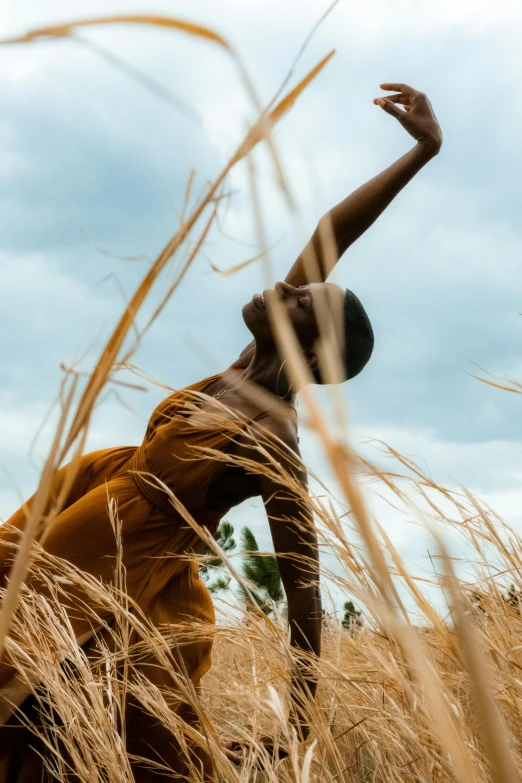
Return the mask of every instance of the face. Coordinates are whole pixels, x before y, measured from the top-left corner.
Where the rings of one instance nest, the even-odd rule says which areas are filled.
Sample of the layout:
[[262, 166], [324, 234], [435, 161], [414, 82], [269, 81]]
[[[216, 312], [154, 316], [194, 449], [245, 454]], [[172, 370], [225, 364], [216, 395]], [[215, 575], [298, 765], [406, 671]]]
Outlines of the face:
[[319, 335], [318, 321], [322, 322], [325, 313], [332, 314], [334, 325], [341, 327], [344, 299], [344, 291], [336, 285], [329, 283], [315, 283], [297, 288], [283, 282], [276, 284], [274, 289], [267, 289], [261, 294], [257, 294], [242, 308], [244, 322], [253, 335], [258, 344], [273, 344], [274, 340], [269, 315], [271, 304], [275, 298], [280, 300], [284, 306], [290, 322], [303, 349], [307, 350], [312, 348]]

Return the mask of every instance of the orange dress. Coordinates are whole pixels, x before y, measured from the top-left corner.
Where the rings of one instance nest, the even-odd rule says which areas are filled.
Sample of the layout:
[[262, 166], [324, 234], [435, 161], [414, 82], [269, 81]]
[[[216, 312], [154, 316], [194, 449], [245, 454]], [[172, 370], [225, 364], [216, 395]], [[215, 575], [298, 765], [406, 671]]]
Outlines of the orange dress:
[[[197, 534], [174, 509], [165, 493], [149, 484], [139, 472], [148, 472], [164, 482], [200, 525], [215, 533], [220, 520], [229, 509], [216, 511], [206, 509], [206, 497], [216, 463], [198, 453], [198, 449], [208, 447], [225, 451], [230, 442], [230, 433], [223, 424], [206, 427], [192, 425], [187, 419], [185, 404], [219, 377], [213, 376], [168, 396], [153, 412], [142, 446], [105, 449], [85, 455], [63, 510], [53, 521], [43, 540], [45, 550], [72, 563], [83, 571], [106, 583], [113, 582], [116, 559], [115, 535], [109, 518], [107, 496], [115, 499], [121, 524], [123, 559], [128, 594], [157, 627], [188, 620], [213, 623], [215, 618], [212, 600], [198, 572], [197, 564], [181, 556], [185, 553], [201, 552], [205, 546]], [[166, 763], [182, 771], [171, 737], [143, 712], [130, 706], [127, 711], [128, 752], [151, 757], [150, 745]], [[188, 676], [196, 686], [211, 664], [212, 640], [209, 636], [179, 647]], [[12, 531], [0, 527], [0, 578], [3, 582], [12, 562], [13, 528], [23, 530], [27, 509], [25, 505], [7, 521]], [[67, 608], [77, 639], [86, 638], [92, 630], [89, 620], [77, 610], [71, 613]], [[161, 687], [171, 685], [160, 667], [140, 662], [149, 679]], [[0, 664], [0, 700], [14, 673], [9, 666]], [[0, 753], [12, 743], [6, 739], [12, 719], [0, 732]], [[56, 473], [54, 491], [58, 494], [68, 468], [64, 467]], [[136, 769], [136, 781], [157, 779], [152, 773]], [[191, 720], [189, 705], [180, 705], [176, 710]], [[26, 778], [3, 776], [0, 762], [0, 782]]]

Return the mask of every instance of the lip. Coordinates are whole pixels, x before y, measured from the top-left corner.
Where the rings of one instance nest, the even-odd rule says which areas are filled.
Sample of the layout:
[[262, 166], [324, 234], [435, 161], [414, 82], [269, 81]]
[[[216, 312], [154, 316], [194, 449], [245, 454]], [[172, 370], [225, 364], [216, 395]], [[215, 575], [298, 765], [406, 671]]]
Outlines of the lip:
[[256, 307], [262, 310], [265, 310], [264, 295], [262, 294], [255, 294], [253, 298], [254, 299], [254, 303]]

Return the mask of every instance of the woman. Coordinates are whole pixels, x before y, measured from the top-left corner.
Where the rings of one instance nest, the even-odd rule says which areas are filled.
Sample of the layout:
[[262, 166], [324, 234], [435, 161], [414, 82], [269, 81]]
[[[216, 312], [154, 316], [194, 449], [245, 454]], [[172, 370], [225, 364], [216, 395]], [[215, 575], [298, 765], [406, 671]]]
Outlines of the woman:
[[[85, 455], [61, 513], [54, 520], [41, 543], [48, 552], [66, 560], [96, 578], [112, 582], [116, 551], [114, 533], [107, 514], [107, 494], [116, 500], [122, 525], [123, 558], [129, 595], [156, 626], [188, 620], [215, 621], [212, 601], [198, 574], [197, 565], [181, 554], [201, 551], [205, 544], [187, 521], [186, 512], [213, 534], [229, 509], [256, 495], [263, 497], [286, 596], [292, 645], [298, 650], [320, 654], [321, 618], [317, 545], [312, 515], [265, 467], [272, 453], [302, 488], [306, 488], [307, 474], [300, 468], [294, 390], [269, 323], [270, 297], [279, 296], [316, 383], [324, 382], [317, 354], [319, 330], [318, 315], [327, 300], [338, 329], [345, 334], [344, 379], [352, 378], [362, 370], [373, 350], [373, 331], [364, 309], [355, 294], [325, 282], [332, 265], [323, 240], [325, 228], [333, 238], [334, 262], [370, 226], [406, 184], [439, 151], [443, 137], [427, 96], [406, 85], [385, 83], [380, 87], [397, 93], [373, 101], [398, 120], [417, 143], [408, 153], [332, 209], [323, 219], [284, 282], [276, 284], [275, 291], [255, 296], [243, 309], [243, 318], [254, 339], [234, 364], [225, 371], [171, 395], [158, 406], [151, 417], [142, 446], [107, 449]], [[186, 768], [171, 734], [129, 701], [126, 720], [128, 752], [147, 758], [161, 759], [182, 775]], [[39, 762], [26, 748], [19, 754], [12, 752], [15, 729], [7, 726], [0, 731], [0, 756], [4, 748], [4, 780], [29, 780]], [[176, 649], [188, 676], [196, 687], [210, 665], [211, 639], [203, 639]], [[0, 534], [0, 577], [5, 580], [12, 560], [12, 543], [24, 525], [27, 505], [15, 513]], [[76, 637], [83, 642], [93, 633], [89, 621], [78, 609], [78, 595], [73, 595], [67, 608]], [[168, 674], [152, 660], [141, 660], [139, 666], [153, 683], [169, 688]], [[294, 694], [304, 687], [313, 696], [316, 683], [297, 665]], [[158, 781], [161, 774], [136, 764], [135, 781]], [[13, 680], [13, 671], [6, 660], [0, 667], [0, 684], [6, 693]], [[209, 780], [213, 778], [212, 764], [203, 749], [195, 749]], [[264, 437], [265, 451], [253, 449], [248, 433], [254, 430]], [[188, 704], [177, 704], [173, 708], [187, 721], [196, 719]], [[54, 491], [59, 494], [67, 468], [59, 470]], [[176, 509], [161, 485], [170, 489], [176, 498]], [[311, 281], [306, 258], [316, 262]], [[241, 460], [250, 460], [251, 470], [242, 469]], [[306, 722], [301, 713], [301, 732], [306, 735]], [[288, 520], [300, 518], [300, 530]], [[151, 474], [163, 484], [151, 481]]]

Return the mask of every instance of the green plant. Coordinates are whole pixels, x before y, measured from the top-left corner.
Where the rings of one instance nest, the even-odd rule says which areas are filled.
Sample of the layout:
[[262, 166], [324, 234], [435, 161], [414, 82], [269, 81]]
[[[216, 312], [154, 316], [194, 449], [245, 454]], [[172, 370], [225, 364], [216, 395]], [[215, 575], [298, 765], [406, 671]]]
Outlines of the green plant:
[[[228, 589], [231, 579], [227, 574], [219, 574], [213, 583], [209, 583], [211, 571], [219, 570], [223, 568], [223, 560], [215, 555], [213, 550], [209, 547], [206, 547], [203, 553], [209, 559], [200, 566], [200, 574], [206, 583], [210, 593], [214, 595], [224, 590]], [[229, 553], [235, 549], [236, 545], [234, 537], [234, 526], [229, 522], [225, 520], [220, 524], [215, 537], [216, 542], [224, 552]]]
[[362, 627], [364, 622], [363, 620], [361, 611], [357, 609], [353, 601], [349, 600], [344, 603], [344, 614], [342, 622], [342, 626], [348, 631], [353, 632], [357, 627]]
[[252, 599], [266, 615], [272, 614], [276, 608], [282, 609], [285, 597], [278, 565], [277, 558], [273, 555], [260, 554], [258, 544], [255, 536], [251, 529], [245, 526], [241, 531], [241, 546], [245, 553], [241, 569], [243, 574], [250, 582], [254, 584], [256, 589], [250, 591], [250, 595], [240, 586], [239, 593], [247, 608], [252, 608]]

